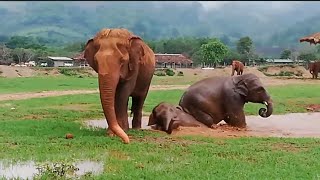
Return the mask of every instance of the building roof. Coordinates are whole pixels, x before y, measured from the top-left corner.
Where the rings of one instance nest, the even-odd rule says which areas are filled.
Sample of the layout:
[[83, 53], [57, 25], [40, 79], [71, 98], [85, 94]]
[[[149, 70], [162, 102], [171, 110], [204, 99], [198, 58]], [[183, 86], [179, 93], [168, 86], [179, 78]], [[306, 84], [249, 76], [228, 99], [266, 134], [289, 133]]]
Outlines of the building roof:
[[155, 54], [156, 62], [165, 63], [177, 63], [177, 64], [181, 63], [185, 63], [185, 64], [189, 63], [193, 63], [194, 62], [183, 55], [181, 54]]
[[73, 59], [66, 57], [56, 57], [48, 56], [48, 58], [54, 61], [73, 61]]
[[[265, 61], [269, 62], [280, 63], [293, 63], [294, 61], [290, 59], [268, 59]], [[303, 60], [296, 60], [299, 62], [303, 62]]]

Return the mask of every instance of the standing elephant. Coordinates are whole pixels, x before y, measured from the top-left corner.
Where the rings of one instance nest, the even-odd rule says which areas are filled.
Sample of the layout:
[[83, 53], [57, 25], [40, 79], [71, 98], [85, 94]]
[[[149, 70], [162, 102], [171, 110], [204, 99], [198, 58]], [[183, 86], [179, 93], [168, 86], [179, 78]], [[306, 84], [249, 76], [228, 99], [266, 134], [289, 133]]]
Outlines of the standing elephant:
[[242, 62], [235, 60], [233, 61], [232, 62], [232, 72], [231, 76], [233, 76], [235, 71], [237, 71], [237, 75], [241, 75], [243, 74], [244, 66]]
[[314, 62], [310, 62], [308, 65], [309, 72], [312, 74], [312, 78], [315, 79], [317, 79], [318, 75], [318, 74], [320, 71], [320, 61], [316, 61]]
[[266, 105], [268, 109], [262, 108], [258, 111], [261, 117], [269, 117], [273, 111], [273, 105], [270, 97], [257, 76], [251, 73], [242, 75], [230, 77], [212, 77], [201, 80], [190, 86], [182, 96], [180, 100], [179, 104], [185, 112], [191, 115], [196, 119], [207, 126], [214, 128], [219, 122], [223, 120], [229, 125], [239, 127], [246, 127], [245, 115], [243, 110], [245, 103], [249, 102], [258, 103], [262, 103]]
[[149, 117], [148, 127], [149, 126], [155, 125], [155, 129], [164, 131], [168, 133], [169, 134], [171, 134], [173, 130], [178, 128], [179, 126], [190, 127], [206, 127], [205, 125], [198, 121], [192, 116], [183, 111], [181, 107], [179, 106], [175, 106], [171, 104], [163, 102], [162, 102], [157, 105], [157, 106], [153, 108], [152, 112]]
[[108, 134], [111, 135], [113, 133], [120, 137], [125, 144], [130, 142], [128, 135], [124, 132], [129, 129], [128, 116], [128, 104], [129, 96], [132, 96], [132, 105], [131, 110], [133, 114], [132, 128], [138, 129], [141, 128], [142, 108], [149, 89], [150, 84], [155, 70], [155, 56], [153, 51], [146, 45], [142, 39], [136, 36], [127, 30], [128, 29], [103, 29], [92, 39], [88, 40], [85, 49], [84, 56], [88, 63], [98, 74], [98, 79], [101, 103], [108, 125]]

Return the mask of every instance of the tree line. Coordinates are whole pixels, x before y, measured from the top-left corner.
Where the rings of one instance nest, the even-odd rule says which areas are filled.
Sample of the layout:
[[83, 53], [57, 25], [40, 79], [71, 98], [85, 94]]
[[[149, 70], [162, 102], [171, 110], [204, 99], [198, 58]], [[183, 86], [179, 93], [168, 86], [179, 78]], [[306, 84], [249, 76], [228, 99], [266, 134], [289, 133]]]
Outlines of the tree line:
[[[250, 37], [246, 36], [240, 38], [235, 42], [233, 43], [229, 40], [225, 38], [213, 38], [207, 37], [203, 38], [191, 37], [182, 37], [158, 40], [145, 40], [145, 41], [155, 53], [182, 54], [191, 59], [197, 65], [202, 65], [204, 66], [211, 65], [215, 66], [219, 64], [231, 64], [231, 61], [236, 59], [248, 64], [259, 63], [265, 62], [265, 59], [259, 56], [255, 51], [254, 43]], [[13, 36], [9, 38], [0, 38], [0, 64], [5, 64], [27, 62], [32, 60], [34, 61], [38, 61], [39, 57], [54, 56], [63, 56], [72, 57], [84, 50], [86, 42], [76, 42], [68, 44], [62, 47], [49, 46], [47, 41], [45, 39], [37, 37], [17, 36]], [[315, 60], [320, 52], [320, 47], [314, 52], [302, 52], [296, 57], [299, 59], [308, 61]], [[293, 53], [290, 49], [286, 49], [278, 56], [283, 59], [292, 58]]]

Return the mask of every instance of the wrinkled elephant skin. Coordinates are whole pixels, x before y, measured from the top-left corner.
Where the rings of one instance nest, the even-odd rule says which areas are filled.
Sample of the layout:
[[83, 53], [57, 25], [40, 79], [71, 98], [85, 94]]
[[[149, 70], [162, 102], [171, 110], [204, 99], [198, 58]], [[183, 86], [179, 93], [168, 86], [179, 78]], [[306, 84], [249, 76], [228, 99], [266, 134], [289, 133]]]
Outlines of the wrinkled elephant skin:
[[141, 128], [142, 108], [149, 89], [152, 77], [155, 70], [155, 57], [154, 53], [144, 42], [141, 38], [134, 35], [126, 29], [103, 29], [97, 33], [96, 36], [88, 41], [85, 48], [84, 56], [89, 65], [98, 73], [98, 79], [101, 103], [108, 125], [108, 134], [110, 135], [114, 133], [122, 139], [124, 143], [129, 143], [130, 141], [126, 132], [129, 128], [127, 111], [128, 107], [128, 102], [130, 95], [132, 98], [132, 106], [131, 110], [133, 114], [133, 121], [132, 119], [133, 128]]
[[213, 127], [223, 120], [229, 125], [237, 127], [246, 127], [245, 115], [243, 109], [245, 103], [249, 102], [265, 104], [267, 108], [261, 108], [258, 114], [262, 117], [269, 117], [273, 111], [273, 104], [271, 98], [263, 86], [259, 78], [255, 75], [251, 73], [242, 75], [227, 77], [212, 77], [201, 80], [191, 85], [181, 97], [179, 104], [185, 112], [193, 116], [197, 120], [209, 127]]

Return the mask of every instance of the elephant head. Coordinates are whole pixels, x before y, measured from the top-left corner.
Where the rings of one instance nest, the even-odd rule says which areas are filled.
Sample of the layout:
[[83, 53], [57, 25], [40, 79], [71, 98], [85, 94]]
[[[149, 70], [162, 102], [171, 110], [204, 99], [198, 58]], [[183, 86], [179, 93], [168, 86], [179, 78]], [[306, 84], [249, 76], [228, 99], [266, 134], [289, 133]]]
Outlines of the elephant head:
[[156, 106], [153, 110], [149, 117], [148, 127], [149, 126], [156, 125], [155, 129], [164, 131], [168, 133], [169, 134], [171, 134], [173, 130], [178, 128], [179, 126], [192, 127], [197, 127], [202, 126], [206, 126], [199, 122], [192, 116], [183, 111], [182, 107], [178, 106], [175, 106], [168, 103], [161, 102], [161, 103]]
[[171, 134], [173, 126], [173, 121], [179, 120], [178, 119], [178, 115], [177, 111], [181, 111], [181, 110], [179, 106], [176, 107], [172, 105], [167, 103], [161, 102], [153, 109], [151, 115], [150, 113], [149, 119], [148, 126], [155, 125], [156, 125], [156, 129], [164, 131], [168, 133], [169, 134]]
[[267, 92], [265, 88], [263, 87], [262, 83], [259, 78], [255, 75], [251, 73], [247, 73], [249, 74], [239, 75], [241, 76], [232, 77], [234, 86], [233, 88], [235, 92], [239, 94], [243, 99], [245, 103], [247, 102], [260, 103], [265, 104], [267, 108], [267, 109], [263, 108], [259, 109], [259, 115], [262, 117], [269, 117], [273, 112], [273, 105], [272, 100], [270, 96]]
[[98, 77], [100, 96], [102, 107], [110, 130], [122, 139], [125, 143], [129, 143], [129, 137], [119, 125], [116, 118], [115, 111], [115, 94], [118, 83], [123, 80], [129, 80], [137, 70], [138, 66], [138, 62], [132, 62], [131, 59], [138, 59], [136, 58], [128, 58], [132, 56], [144, 56], [144, 51], [142, 46], [141, 39], [125, 29], [103, 29], [97, 33], [95, 37], [87, 41], [84, 53], [84, 57], [91, 67], [98, 73]]

